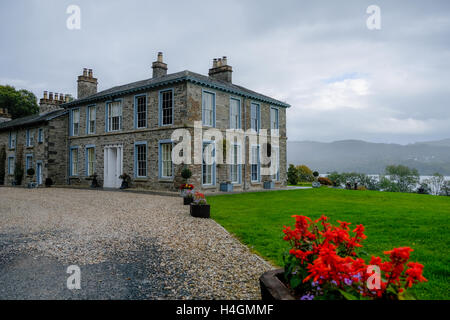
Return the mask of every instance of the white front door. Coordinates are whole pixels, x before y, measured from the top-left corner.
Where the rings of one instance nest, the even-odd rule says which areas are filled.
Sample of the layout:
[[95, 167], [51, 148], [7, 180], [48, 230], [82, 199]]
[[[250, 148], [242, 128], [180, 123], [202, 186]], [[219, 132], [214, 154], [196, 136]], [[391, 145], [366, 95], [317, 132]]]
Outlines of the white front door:
[[105, 146], [104, 151], [104, 188], [120, 188], [121, 184], [121, 179], [119, 178], [122, 173], [123, 169], [123, 149], [121, 145], [115, 145], [111, 146]]

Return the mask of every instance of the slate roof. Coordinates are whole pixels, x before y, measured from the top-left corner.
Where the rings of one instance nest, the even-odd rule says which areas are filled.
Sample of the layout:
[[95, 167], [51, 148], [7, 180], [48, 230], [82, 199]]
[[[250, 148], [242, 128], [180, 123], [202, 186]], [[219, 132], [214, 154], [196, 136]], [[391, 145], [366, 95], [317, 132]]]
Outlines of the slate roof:
[[14, 128], [23, 127], [34, 125], [48, 121], [68, 113], [68, 110], [58, 110], [44, 114], [36, 114], [4, 122], [0, 123], [0, 131]]
[[151, 88], [183, 82], [187, 81], [205, 86], [211, 88], [220, 90], [259, 101], [282, 107], [290, 107], [290, 105], [288, 104], [240, 86], [208, 77], [200, 74], [185, 70], [181, 72], [170, 74], [157, 78], [152, 78], [123, 85], [114, 87], [97, 93], [82, 99], [78, 99], [61, 105], [68, 108], [82, 104], [89, 103], [101, 100], [109, 99], [124, 95], [146, 90]]

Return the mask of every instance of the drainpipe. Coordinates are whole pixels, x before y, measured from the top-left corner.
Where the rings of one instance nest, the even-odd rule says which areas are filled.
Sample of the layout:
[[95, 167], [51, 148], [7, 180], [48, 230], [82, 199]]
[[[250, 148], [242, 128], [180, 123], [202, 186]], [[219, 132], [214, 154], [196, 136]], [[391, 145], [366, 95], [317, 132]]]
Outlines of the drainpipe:
[[[246, 170], [247, 164], [246, 160], [247, 146], [247, 139], [244, 134], [244, 147], [243, 145], [244, 154], [244, 165], [243, 184], [243, 190], [247, 190]], [[243, 114], [244, 122], [244, 133], [247, 131], [247, 127], [246, 110], [246, 99], [244, 95], [243, 100], [243, 110], [244, 116]]]

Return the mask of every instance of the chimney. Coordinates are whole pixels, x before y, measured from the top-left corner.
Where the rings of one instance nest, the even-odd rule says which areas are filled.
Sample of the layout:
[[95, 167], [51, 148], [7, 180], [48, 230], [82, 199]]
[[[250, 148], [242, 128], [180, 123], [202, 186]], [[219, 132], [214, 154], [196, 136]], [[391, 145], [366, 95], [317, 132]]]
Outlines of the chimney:
[[158, 54], [157, 61], [153, 62], [152, 64], [153, 74], [153, 78], [157, 78], [162, 77], [167, 75], [167, 69], [168, 71], [167, 64], [163, 62], [163, 54], [162, 52], [158, 52]]
[[0, 123], [8, 121], [10, 121], [12, 117], [11, 116], [8, 111], [8, 109], [4, 108], [0, 108]]
[[97, 85], [98, 83], [97, 79], [93, 77], [93, 74], [92, 69], [83, 68], [83, 74], [79, 76], [77, 81], [78, 85], [77, 96], [78, 94], [78, 99], [80, 99], [93, 95], [97, 93]]
[[61, 104], [65, 102], [62, 100], [64, 96], [61, 92], [58, 99], [58, 93], [49, 92], [44, 90], [43, 94], [43, 98], [40, 99], [39, 108], [40, 114], [44, 114], [58, 110], [62, 109]]
[[230, 83], [232, 83], [232, 67], [228, 65], [226, 56], [221, 57], [223, 58], [218, 58], [213, 60], [213, 66], [209, 71], [209, 76], [212, 78]]

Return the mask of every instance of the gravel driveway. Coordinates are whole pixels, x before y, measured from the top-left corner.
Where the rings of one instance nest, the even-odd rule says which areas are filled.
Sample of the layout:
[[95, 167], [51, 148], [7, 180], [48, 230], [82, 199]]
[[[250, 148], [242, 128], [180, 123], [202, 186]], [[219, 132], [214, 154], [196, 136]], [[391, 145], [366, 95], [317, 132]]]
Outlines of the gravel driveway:
[[[182, 205], [182, 198], [132, 193], [58, 188], [40, 189], [22, 189], [1, 187], [0, 192], [0, 299], [260, 299], [258, 277], [272, 267], [253, 253], [212, 220], [197, 219], [190, 216], [188, 207]], [[79, 265], [81, 272], [81, 290], [67, 290], [66, 281], [69, 276], [66, 272], [68, 265]]]

